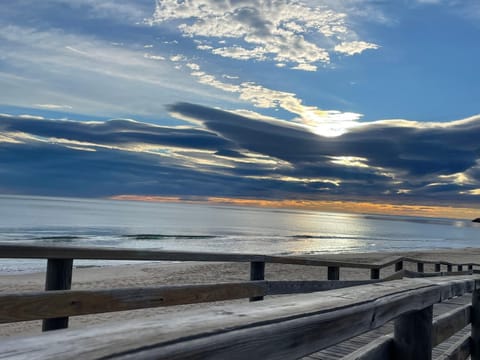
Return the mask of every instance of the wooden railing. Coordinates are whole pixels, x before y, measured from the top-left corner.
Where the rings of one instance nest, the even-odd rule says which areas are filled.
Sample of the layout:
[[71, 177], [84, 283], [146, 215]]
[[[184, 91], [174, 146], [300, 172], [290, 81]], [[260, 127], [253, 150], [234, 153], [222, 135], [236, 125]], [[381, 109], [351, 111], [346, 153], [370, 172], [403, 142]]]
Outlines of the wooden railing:
[[[359, 263], [336, 261], [310, 257], [220, 253], [143, 250], [134, 249], [69, 247], [0, 244], [0, 258], [25, 258], [48, 259], [47, 266], [45, 289], [49, 292], [0, 293], [0, 323], [40, 319], [44, 319], [42, 327], [44, 331], [59, 329], [68, 327], [68, 317], [96, 313], [138, 309], [142, 308], [248, 298], [252, 301], [262, 300], [264, 296], [271, 295], [301, 293], [329, 290], [380, 281], [381, 273], [381, 269], [394, 266], [394, 273], [382, 279], [384, 281], [406, 277], [423, 277], [471, 274], [480, 264], [422, 260], [405, 257], [394, 257], [379, 263]], [[170, 261], [250, 262], [250, 282], [242, 282], [222, 284], [211, 284], [99, 290], [71, 291], [73, 259]], [[327, 281], [265, 281], [265, 263], [269, 263], [327, 267]], [[340, 281], [340, 268], [370, 269], [370, 280], [354, 281]], [[417, 272], [404, 269], [404, 262], [417, 263]], [[424, 264], [435, 264], [435, 273], [424, 273]], [[452, 272], [454, 265], [458, 271]]]
[[[233, 304], [211, 309], [183, 311], [181, 316], [176, 313], [85, 329], [62, 331], [31, 337], [0, 340], [0, 358], [11, 359], [138, 359], [297, 359], [381, 326], [390, 321], [395, 320], [394, 333], [379, 339], [350, 355], [346, 359], [385, 359], [422, 360], [431, 359], [433, 346], [442, 341], [470, 322], [473, 330], [445, 353], [444, 359], [465, 359], [471, 352], [472, 360], [480, 359], [480, 276], [465, 276], [407, 279], [369, 284], [323, 292], [320, 296], [316, 293], [274, 298], [253, 304]], [[434, 320], [432, 314], [432, 306], [436, 303], [473, 291], [472, 304], [450, 312]]]

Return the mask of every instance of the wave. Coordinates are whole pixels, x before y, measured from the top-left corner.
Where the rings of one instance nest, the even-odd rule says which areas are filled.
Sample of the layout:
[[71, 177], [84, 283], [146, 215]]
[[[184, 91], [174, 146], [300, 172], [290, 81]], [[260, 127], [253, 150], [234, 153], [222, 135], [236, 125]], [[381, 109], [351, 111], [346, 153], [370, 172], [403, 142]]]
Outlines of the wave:
[[81, 239], [81, 237], [79, 236], [42, 236], [40, 237], [35, 237], [31, 240], [39, 240], [58, 241], [71, 241]]
[[126, 238], [136, 240], [149, 240], [174, 239], [211, 239], [216, 238], [219, 236], [209, 235], [182, 235], [160, 234], [130, 234], [128, 235], [122, 235], [123, 238]]

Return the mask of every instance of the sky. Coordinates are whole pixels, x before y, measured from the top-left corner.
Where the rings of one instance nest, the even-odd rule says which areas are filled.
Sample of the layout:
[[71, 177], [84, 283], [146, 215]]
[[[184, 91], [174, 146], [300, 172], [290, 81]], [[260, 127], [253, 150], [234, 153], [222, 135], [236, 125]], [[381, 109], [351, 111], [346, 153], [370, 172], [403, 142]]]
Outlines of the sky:
[[440, 210], [463, 209], [457, 213], [469, 216], [480, 208], [480, 74], [478, 70], [480, 26], [480, 3], [475, 0], [268, 0], [91, 0], [9, 1], [0, 1], [0, 194], [226, 202], [236, 204], [303, 207], [392, 213], [399, 205], [405, 215], [425, 208], [424, 213], [442, 214]]

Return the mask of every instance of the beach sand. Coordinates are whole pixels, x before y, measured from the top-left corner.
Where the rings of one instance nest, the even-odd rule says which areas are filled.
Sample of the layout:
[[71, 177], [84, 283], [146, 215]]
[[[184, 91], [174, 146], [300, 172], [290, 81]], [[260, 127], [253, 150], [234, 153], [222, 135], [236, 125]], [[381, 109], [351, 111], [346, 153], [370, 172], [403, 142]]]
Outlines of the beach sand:
[[[164, 263], [159, 262], [128, 265], [82, 268], [75, 268], [73, 274], [72, 289], [100, 289], [168, 285], [193, 284], [227, 282], [249, 280], [249, 263], [210, 263], [200, 262]], [[475, 262], [480, 263], [480, 248], [469, 248], [465, 249], [420, 251], [412, 252], [398, 252], [339, 254], [318, 256], [318, 258], [352, 262], [375, 263], [394, 256], [407, 256], [427, 260], [441, 260], [459, 263]], [[211, 306], [221, 306], [223, 302], [186, 305], [89, 315], [70, 318], [69, 328], [79, 328], [112, 321], [122, 321], [139, 317], [148, 317], [168, 312], [181, 312], [186, 309], [203, 308]], [[325, 280], [327, 271], [325, 267], [287, 265], [279, 264], [267, 264], [265, 271], [265, 280]], [[43, 290], [45, 279], [45, 273], [34, 274], [0, 275], [0, 292], [37, 291]], [[6, 324], [0, 324], [0, 337], [23, 335], [39, 334], [41, 330], [41, 321], [32, 321]], [[341, 268], [340, 275], [341, 280], [354, 280], [369, 279], [369, 270]], [[393, 273], [393, 266], [382, 270], [381, 277]], [[433, 265], [425, 264], [425, 272], [433, 271]], [[248, 302], [248, 299], [234, 300], [234, 302]], [[413, 265], [410, 269], [414, 270]]]

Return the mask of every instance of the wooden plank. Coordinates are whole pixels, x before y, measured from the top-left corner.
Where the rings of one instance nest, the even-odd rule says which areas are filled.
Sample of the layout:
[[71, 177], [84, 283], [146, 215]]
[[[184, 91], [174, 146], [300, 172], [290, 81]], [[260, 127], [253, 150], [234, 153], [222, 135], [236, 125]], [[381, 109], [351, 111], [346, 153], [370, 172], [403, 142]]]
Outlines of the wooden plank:
[[315, 266], [337, 267], [358, 268], [370, 269], [379, 266], [375, 264], [365, 263], [356, 263], [341, 261], [337, 261], [325, 259], [317, 258], [311, 258], [295, 256], [265, 256], [265, 261], [269, 263], [290, 264], [294, 265]]
[[388, 359], [392, 358], [393, 354], [393, 334], [388, 334], [390, 335], [385, 335], [378, 338], [366, 345], [346, 356], [341, 359], [343, 360], [381, 360]]
[[404, 270], [400, 270], [390, 275], [383, 278], [382, 280], [384, 281], [388, 281], [402, 279], [404, 276]]
[[90, 247], [56, 246], [22, 245], [0, 244], [0, 258], [15, 258], [19, 259], [26, 258], [55, 259], [84, 259], [117, 260], [170, 261], [202, 261], [225, 262], [241, 262], [264, 261], [265, 255], [247, 254], [219, 253], [195, 252], [128, 249], [124, 249], [104, 247]]
[[480, 281], [476, 280], [474, 286], [475, 288], [472, 294], [472, 303], [471, 318], [472, 328], [471, 335], [472, 339], [471, 350], [471, 360], [480, 360]]
[[[341, 358], [345, 360], [349, 356], [344, 354], [340, 355], [345, 347], [353, 346], [355, 349], [352, 355], [358, 355], [362, 354], [362, 350], [375, 351], [375, 347], [372, 345], [379, 339], [388, 336], [393, 337], [393, 324], [390, 322], [374, 330], [348, 340], [311, 355], [312, 360], [315, 358], [323, 360], [330, 359], [330, 357], [326, 356], [327, 352], [338, 355], [334, 357], [330, 360]], [[458, 309], [458, 305], [462, 306], [471, 304], [471, 294], [465, 294], [465, 295], [451, 299], [441, 303], [435, 304], [433, 312], [435, 317], [433, 324], [433, 333], [435, 330], [437, 320], [441, 318], [441, 315], [452, 310]], [[448, 350], [449, 346], [466, 331], [471, 332], [467, 327], [457, 333], [439, 346], [438, 346], [433, 349], [433, 357], [436, 359], [439, 355]], [[387, 359], [387, 356], [378, 356], [379, 359]], [[365, 357], [368, 357], [369, 353], [367, 351]], [[433, 334], [432, 338], [433, 342], [435, 337]], [[306, 358], [302, 360], [309, 360]]]
[[473, 271], [452, 272], [443, 272], [439, 273], [435, 272], [418, 272], [407, 270], [403, 270], [404, 272], [404, 276], [413, 278], [428, 277], [448, 276], [467, 275], [471, 275]]
[[[288, 359], [301, 357], [382, 325], [400, 315], [426, 307], [461, 289], [467, 290], [475, 277], [460, 277], [421, 279], [407, 279], [366, 285], [323, 292], [321, 296], [316, 293], [280, 297], [252, 304], [225, 305], [203, 310], [185, 311], [180, 318], [177, 314], [165, 314], [161, 316], [79, 330], [63, 330], [50, 337], [45, 335], [0, 341], [0, 358], [71, 359], [93, 359], [107, 356], [111, 358], [206, 359], [238, 359], [243, 358]], [[457, 290], [450, 290], [453, 285]]]
[[432, 328], [433, 306], [429, 306], [421, 310], [403, 314], [395, 320], [394, 329], [394, 336], [393, 347], [394, 359], [409, 360], [432, 360]]
[[[470, 334], [467, 333], [462, 337], [455, 343], [443, 354], [437, 360], [464, 360], [468, 358], [470, 354], [471, 343], [471, 339]], [[473, 360], [473, 356], [472, 359]]]
[[267, 291], [267, 282], [263, 281], [249, 282], [199, 285], [162, 286], [143, 288], [106, 289], [88, 290], [58, 291], [41, 292], [9, 293], [0, 294], [0, 323], [36, 320], [46, 318], [52, 318], [83, 315], [99, 313], [188, 304], [238, 299], [266, 295]]
[[[260, 281], [264, 280], [265, 276], [265, 262], [263, 261], [255, 261], [250, 263], [250, 280], [253, 281]], [[262, 296], [254, 296], [249, 298], [251, 302], [256, 301], [260, 301], [264, 299], [264, 297]]]
[[429, 264], [440, 263], [448, 266], [450, 272], [453, 265], [474, 266], [480, 266], [480, 264], [476, 263], [453, 264], [449, 262], [443, 261], [420, 260], [406, 257], [391, 257], [377, 263], [356, 263], [341, 261], [334, 261], [326, 259], [313, 258], [294, 256], [274, 256], [254, 254], [217, 253], [199, 252], [191, 252], [138, 249], [124, 249], [104, 247], [84, 247], [62, 246], [20, 245], [13, 245], [9, 243], [0, 243], [0, 258], [9, 258], [72, 259], [130, 260], [159, 261], [204, 261], [227, 262], [242, 262], [263, 261], [273, 263], [279, 263], [296, 265], [315, 266], [333, 266], [353, 268], [363, 268], [367, 269], [378, 268], [382, 268], [405, 261], [414, 262], [420, 262]]
[[448, 338], [468, 325], [470, 322], [471, 305], [469, 304], [452, 310], [437, 317], [433, 323], [432, 341], [433, 347], [441, 343]]
[[[48, 259], [47, 264], [45, 290], [49, 291], [54, 290], [66, 290], [71, 289], [73, 263], [73, 259]], [[49, 318], [42, 321], [42, 331], [47, 331], [68, 328], [68, 317], [58, 317], [54, 318]]]
[[380, 280], [355, 280], [351, 281], [335, 280], [325, 281], [267, 281], [267, 290], [266, 295], [279, 295], [301, 293], [324, 291], [349, 287], [380, 282]]

